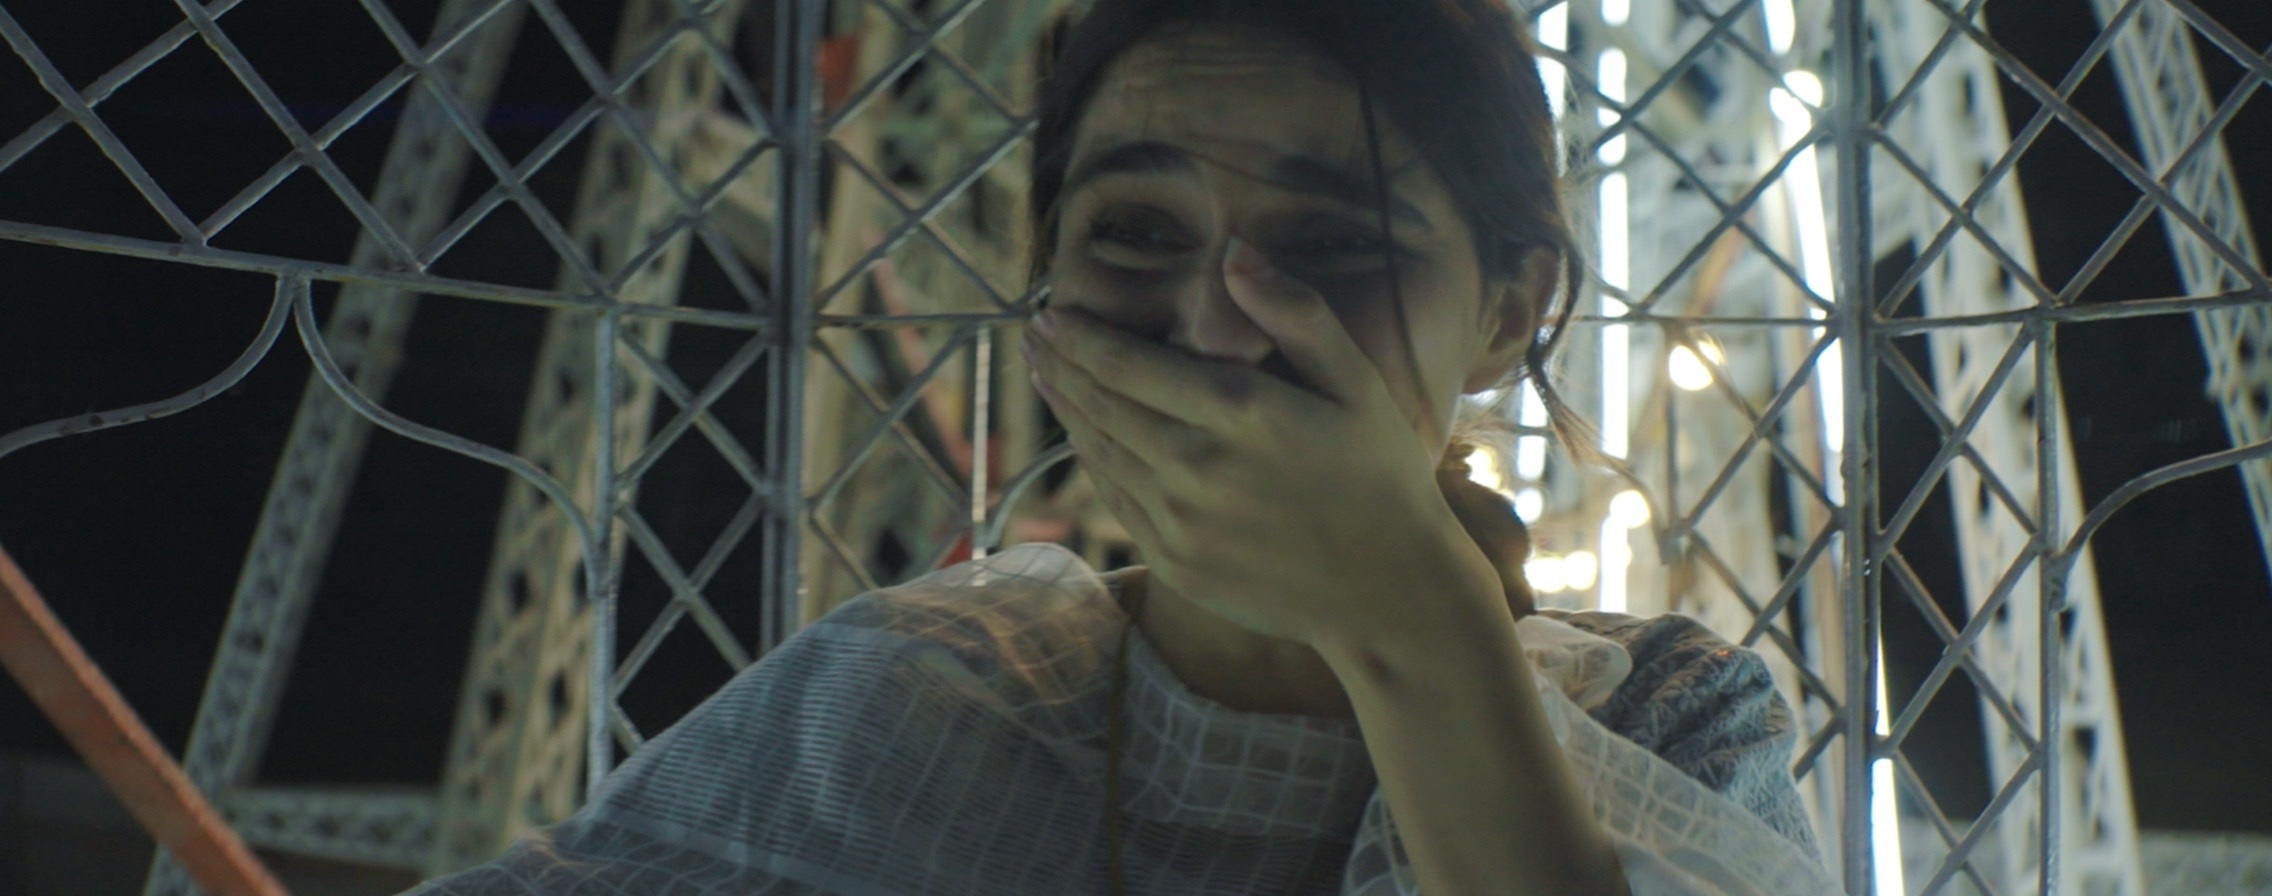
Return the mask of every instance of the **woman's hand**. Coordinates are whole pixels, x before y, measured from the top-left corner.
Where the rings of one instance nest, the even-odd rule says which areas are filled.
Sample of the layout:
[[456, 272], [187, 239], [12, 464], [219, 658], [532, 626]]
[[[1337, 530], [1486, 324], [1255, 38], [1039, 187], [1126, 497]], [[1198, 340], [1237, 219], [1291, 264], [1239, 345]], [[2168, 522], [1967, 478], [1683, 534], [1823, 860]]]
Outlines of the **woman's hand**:
[[1409, 630], [1449, 616], [1433, 611], [1448, 597], [1499, 593], [1493, 568], [1461, 529], [1434, 480], [1435, 453], [1406, 420], [1375, 365], [1316, 291], [1274, 269], [1258, 250], [1234, 241], [1223, 263], [1228, 293], [1315, 391], [1282, 380], [1249, 365], [1210, 359], [1137, 337], [1072, 308], [1049, 309], [1037, 317], [1026, 342], [1038, 389], [1064, 426], [1107, 506], [1126, 525], [1154, 575], [1191, 601], [1254, 631], [1321, 647]]

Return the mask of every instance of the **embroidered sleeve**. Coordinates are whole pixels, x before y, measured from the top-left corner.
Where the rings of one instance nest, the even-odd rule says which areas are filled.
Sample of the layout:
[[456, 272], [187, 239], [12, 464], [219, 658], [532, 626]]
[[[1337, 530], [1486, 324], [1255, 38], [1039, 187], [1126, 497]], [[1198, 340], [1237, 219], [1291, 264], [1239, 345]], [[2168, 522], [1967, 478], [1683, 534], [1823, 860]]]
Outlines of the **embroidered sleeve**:
[[1731, 644], [1690, 618], [1674, 615], [1645, 619], [1606, 613], [1578, 613], [1566, 621], [1625, 644], [1634, 664], [1630, 676], [1592, 716], [1604, 725], [1753, 812], [1770, 827], [1818, 857], [1810, 823], [1789, 772], [1796, 735], [1792, 712], [1777, 690], [1767, 665], [1755, 652]]

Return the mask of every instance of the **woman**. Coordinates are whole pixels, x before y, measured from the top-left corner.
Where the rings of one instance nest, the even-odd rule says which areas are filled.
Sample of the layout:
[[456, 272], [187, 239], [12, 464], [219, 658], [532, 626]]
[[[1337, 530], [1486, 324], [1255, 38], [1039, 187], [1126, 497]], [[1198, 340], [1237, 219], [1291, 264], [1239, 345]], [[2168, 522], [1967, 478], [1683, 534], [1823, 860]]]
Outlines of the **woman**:
[[1835, 890], [1818, 866], [1789, 775], [1790, 719], [1759, 659], [1678, 618], [1534, 614], [1519, 572], [1528, 544], [1507, 506], [1459, 477], [1453, 421], [1462, 396], [1538, 375], [1552, 341], [1534, 339], [1573, 251], [1555, 189], [1552, 122], [1520, 28], [1495, 0], [1104, 0], [1071, 32], [1045, 90], [1035, 149], [1036, 273], [1053, 279], [1053, 306], [1036, 317], [1026, 347], [1041, 391], [1108, 505], [1139, 545], [1148, 565], [1098, 577], [1061, 548], [1029, 545], [855, 599], [801, 632], [629, 760], [587, 808], [491, 864], [429, 885], [427, 892], [916, 893], [1821, 893]]

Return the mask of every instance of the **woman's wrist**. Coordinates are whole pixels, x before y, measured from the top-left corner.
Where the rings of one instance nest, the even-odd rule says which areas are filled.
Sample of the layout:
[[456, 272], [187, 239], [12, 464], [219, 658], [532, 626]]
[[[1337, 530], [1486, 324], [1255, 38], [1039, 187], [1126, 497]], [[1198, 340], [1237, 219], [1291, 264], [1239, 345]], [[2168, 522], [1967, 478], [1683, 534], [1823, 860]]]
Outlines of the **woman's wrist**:
[[1404, 621], [1343, 638], [1318, 650], [1341, 681], [1363, 733], [1388, 807], [1423, 890], [1434, 893], [1590, 894], [1623, 892], [1624, 882], [1612, 845], [1572, 781], [1543, 707], [1532, 670], [1495, 577], [1449, 563], [1450, 575], [1431, 578], [1411, 596]]
[[1447, 511], [1434, 536], [1421, 541], [1427, 548], [1400, 551], [1400, 568], [1378, 578], [1385, 584], [1364, 584], [1375, 592], [1352, 600], [1333, 600], [1339, 607], [1369, 607], [1364, 619], [1344, 619], [1310, 643], [1337, 673], [1349, 673], [1371, 663], [1369, 658], [1429, 653], [1449, 645], [1446, 639], [1464, 639], [1474, 646], [1484, 646], [1478, 639], [1495, 639], [1497, 632], [1513, 633], [1513, 613], [1506, 603], [1506, 587], [1499, 572]]
[[1470, 540], [1455, 528], [1453, 537], [1442, 540], [1442, 556], [1415, 563], [1397, 587], [1366, 602], [1380, 611], [1354, 624], [1348, 624], [1311, 644], [1347, 686], [1357, 686], [1349, 677], [1363, 676], [1366, 683], [1381, 684], [1411, 675], [1455, 652], [1473, 659], [1521, 655], [1501, 578]]

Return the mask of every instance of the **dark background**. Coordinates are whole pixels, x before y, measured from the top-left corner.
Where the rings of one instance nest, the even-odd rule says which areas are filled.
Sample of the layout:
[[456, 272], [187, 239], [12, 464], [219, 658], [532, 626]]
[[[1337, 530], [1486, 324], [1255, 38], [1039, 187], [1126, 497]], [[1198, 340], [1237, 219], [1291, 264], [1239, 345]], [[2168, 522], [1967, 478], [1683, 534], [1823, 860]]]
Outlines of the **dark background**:
[[[152, 423], [41, 444], [0, 461], [0, 545], [5, 545], [167, 746], [178, 752], [187, 736], [225, 609], [310, 365], [289, 329], [277, 349], [243, 383], [194, 411]], [[263, 781], [427, 783], [438, 779], [505, 476], [492, 468], [381, 432], [372, 439], [295, 665]], [[2228, 470], [2165, 487], [2124, 510], [2094, 544], [2141, 825], [2156, 829], [2272, 830], [2272, 589], [2237, 475]], [[175, 393], [221, 370], [259, 328], [273, 284], [267, 277], [0, 241], [0, 430]], [[2228, 447], [2220, 410], [2202, 397], [2205, 372], [2191, 319], [2172, 317], [2062, 327], [2061, 359], [2086, 502], [2153, 467]], [[193, 219], [201, 218], [290, 150], [212, 53], [193, 41], [103, 105], [100, 113]], [[512, 445], [543, 319], [537, 311], [431, 297], [421, 305], [388, 406], [416, 420], [498, 446]], [[352, 3], [250, 2], [223, 24], [308, 128], [319, 125], [395, 64], [385, 40]], [[172, 235], [82, 133], [71, 127], [0, 176], [0, 218], [170, 241]], [[2019, 165], [2045, 278], [2062, 286], [2138, 195], [2066, 129], [2055, 125]], [[85, 85], [178, 20], [165, 2], [78, 4], [6, 0], [4, 5], [76, 85]], [[343, 262], [357, 232], [353, 218], [304, 170], [214, 241], [221, 247]], [[555, 45], [525, 32], [487, 129], [516, 161], [589, 94]], [[1908, 749], [1953, 816], [1975, 813], [1990, 794], [1979, 761], [1977, 706], [1960, 680], [1938, 698]], [[2053, 83], [2096, 32], [2083, 2], [1989, 3], [1993, 32]], [[502, 213], [478, 229], [437, 268], [448, 275], [548, 287], [553, 257], [524, 219]], [[2099, 300], [2182, 294], [2160, 229], [2149, 224], [2085, 296]], [[2261, 231], [2271, 191], [2272, 101], [2255, 101], [2226, 136]], [[1881, 405], [1886, 481], [1911, 482], [1933, 449], [1931, 425], [1889, 384]], [[1937, 498], [1902, 545], [1945, 607], [1961, 607], [1946, 503]], [[1888, 665], [1897, 702], [1928, 672], [1940, 650], [1911, 610], [1888, 606]], [[375, 180], [399, 101], [352, 130], [329, 153], [366, 193]], [[730, 513], [691, 479], [641, 498], [669, 537]], [[15, 687], [0, 687], [0, 749], [64, 754], [65, 745]], [[12, 136], [54, 107], [18, 60], [0, 60], [0, 136]], [[2120, 142], [2129, 134], [2110, 64], [2101, 64], [2075, 102]], [[2201, 0], [2200, 5], [2256, 47], [2272, 39], [2272, 17], [2258, 0]], [[684, 708], [723, 678], [711, 662], [681, 677], [661, 666], [649, 706]], [[532, 185], [565, 221], [582, 159], [573, 149], [541, 171]], [[615, 4], [565, 3], [604, 59]], [[426, 35], [435, 2], [392, 2], [412, 34]], [[2206, 48], [2215, 95], [2238, 83], [2240, 66]], [[725, 585], [712, 593], [738, 617], [753, 611], [755, 590]], [[672, 357], [698, 366], [722, 349], [695, 337]], [[2015, 119], [2036, 107], [2007, 88]], [[477, 165], [468, 190], [489, 186]]]

